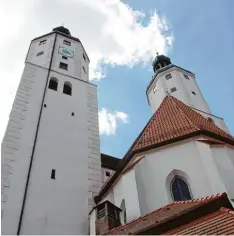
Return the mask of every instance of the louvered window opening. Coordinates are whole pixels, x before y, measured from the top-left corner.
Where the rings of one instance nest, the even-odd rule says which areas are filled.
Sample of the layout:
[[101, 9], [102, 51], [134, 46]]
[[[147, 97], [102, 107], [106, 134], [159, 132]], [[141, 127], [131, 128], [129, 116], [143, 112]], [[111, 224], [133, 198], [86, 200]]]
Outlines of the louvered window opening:
[[119, 213], [115, 207], [116, 206], [114, 206], [110, 204], [107, 204], [103, 205], [98, 208], [97, 209], [97, 219], [99, 219], [105, 216], [108, 216], [116, 220], [120, 220], [119, 217]]
[[99, 219], [105, 216], [106, 215], [106, 211], [105, 206], [103, 208], [99, 209], [97, 209], [97, 219]]

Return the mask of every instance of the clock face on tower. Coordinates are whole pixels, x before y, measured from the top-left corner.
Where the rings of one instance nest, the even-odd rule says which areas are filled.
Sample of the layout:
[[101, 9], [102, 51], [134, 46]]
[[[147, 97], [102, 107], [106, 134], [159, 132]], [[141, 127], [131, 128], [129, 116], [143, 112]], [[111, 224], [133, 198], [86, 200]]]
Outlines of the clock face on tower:
[[72, 58], [74, 56], [74, 52], [71, 50], [67, 48], [63, 47], [60, 46], [59, 49], [59, 54], [60, 54], [64, 56]]

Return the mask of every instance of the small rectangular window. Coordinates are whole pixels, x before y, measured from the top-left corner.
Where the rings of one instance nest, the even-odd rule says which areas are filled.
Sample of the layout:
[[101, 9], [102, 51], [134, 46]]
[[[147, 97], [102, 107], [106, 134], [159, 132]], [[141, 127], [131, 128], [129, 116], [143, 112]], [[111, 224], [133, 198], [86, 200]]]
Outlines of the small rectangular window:
[[62, 59], [67, 60], [68, 58], [66, 56], [62, 56]]
[[85, 62], [86, 60], [86, 58], [83, 52], [83, 58]]
[[44, 51], [40, 51], [42, 52], [39, 52], [35, 55], [38, 56], [45, 54], [44, 53]]
[[153, 89], [153, 92], [156, 93], [157, 89], [157, 88], [156, 84]]
[[68, 70], [68, 64], [61, 62], [60, 63], [59, 68], [66, 70]]
[[70, 42], [66, 40], [65, 41], [64, 39], [63, 44], [70, 46], [71, 46], [71, 42]]
[[106, 176], [109, 177], [110, 176], [110, 172], [106, 171]]
[[192, 92], [191, 90], [192, 94], [196, 95], [196, 94], [193, 90]]
[[46, 43], [46, 39], [41, 41], [40, 40], [39, 45], [42, 45]]
[[82, 67], [84, 72], [86, 75], [86, 71], [83, 65]]
[[175, 92], [177, 90], [176, 87], [174, 87], [170, 89], [171, 93]]
[[168, 80], [172, 78], [172, 75], [170, 74], [166, 74], [168, 75], [165, 75], [166, 80]]
[[183, 74], [184, 78], [188, 80], [189, 80], [189, 76], [185, 74]]
[[55, 169], [52, 169], [51, 172], [51, 179], [55, 179]]
[[71, 115], [74, 116], [74, 112], [73, 111]]

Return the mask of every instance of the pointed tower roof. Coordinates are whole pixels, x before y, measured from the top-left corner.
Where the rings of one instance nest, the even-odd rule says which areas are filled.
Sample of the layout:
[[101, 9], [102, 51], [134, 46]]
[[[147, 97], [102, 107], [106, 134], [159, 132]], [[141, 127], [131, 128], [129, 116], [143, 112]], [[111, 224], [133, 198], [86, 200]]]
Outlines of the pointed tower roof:
[[188, 139], [188, 138], [200, 135], [205, 135], [207, 136], [231, 145], [234, 145], [234, 138], [229, 134], [224, 131], [207, 119], [191, 108], [172, 96], [168, 95], [164, 99], [157, 111], [154, 114], [145, 127], [136, 139], [124, 157], [120, 162], [115, 172], [103, 186], [98, 195], [94, 199], [95, 203], [99, 202], [118, 177], [130, 161], [134, 154], [159, 147], [172, 143]]
[[189, 135], [198, 133], [202, 134], [206, 134], [216, 136], [224, 140], [233, 142], [234, 138], [198, 113], [191, 108], [172, 96], [167, 96], [163, 101], [158, 109], [154, 114], [146, 126], [132, 149], [134, 151], [146, 148], [153, 145], [157, 144], [177, 138]]

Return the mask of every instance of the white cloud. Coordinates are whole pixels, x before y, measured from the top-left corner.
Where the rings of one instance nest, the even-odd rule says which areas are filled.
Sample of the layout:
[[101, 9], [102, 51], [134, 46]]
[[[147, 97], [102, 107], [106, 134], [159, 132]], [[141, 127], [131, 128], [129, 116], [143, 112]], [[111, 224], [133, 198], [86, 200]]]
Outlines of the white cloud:
[[[0, 20], [1, 24], [0, 39], [0, 92], [1, 96], [0, 103], [1, 109], [0, 132], [0, 139], [1, 141], [5, 129], [12, 102], [22, 73], [24, 61], [31, 39], [49, 32], [55, 27], [64, 23], [70, 30], [73, 36], [80, 38], [91, 60], [90, 67], [90, 79], [105, 77], [107, 73], [105, 65], [120, 66], [133, 66], [139, 63], [144, 63], [152, 59], [155, 54], [155, 49], [161, 53], [167, 53], [168, 48], [172, 45], [173, 38], [168, 31], [169, 28], [166, 20], [158, 15], [156, 10], [152, 10], [152, 14], [148, 16], [144, 12], [134, 10], [130, 7], [119, 0], [94, 0], [90, 1], [86, 0], [43, 0], [39, 1], [33, 0], [0, 0]], [[148, 23], [145, 23], [146, 17], [148, 17]]]
[[102, 108], [98, 113], [99, 117], [99, 131], [100, 135], [107, 135], [107, 136], [116, 134], [117, 124], [117, 123], [121, 122], [123, 123], [127, 123], [129, 122], [127, 113], [116, 111], [112, 113], [107, 110], [106, 108]]

